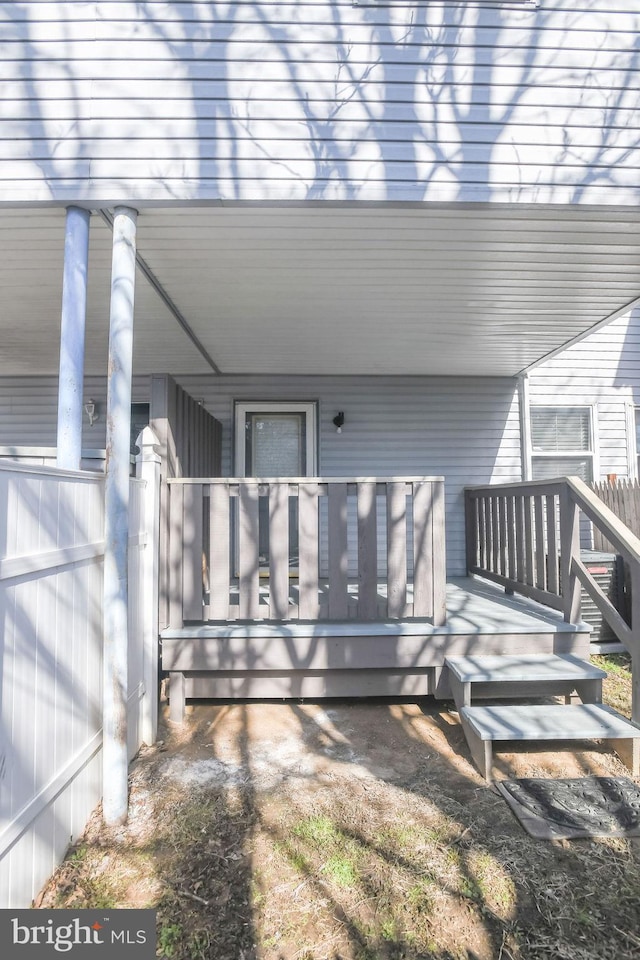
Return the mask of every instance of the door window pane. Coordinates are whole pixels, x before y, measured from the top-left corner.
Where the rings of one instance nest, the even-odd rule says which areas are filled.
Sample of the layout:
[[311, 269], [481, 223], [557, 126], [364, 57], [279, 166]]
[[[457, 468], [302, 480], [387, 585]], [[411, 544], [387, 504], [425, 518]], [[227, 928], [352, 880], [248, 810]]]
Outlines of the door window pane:
[[306, 459], [305, 414], [301, 413], [272, 414], [268, 413], [247, 413], [246, 445], [247, 475], [262, 477], [286, 477], [304, 476], [306, 472]]

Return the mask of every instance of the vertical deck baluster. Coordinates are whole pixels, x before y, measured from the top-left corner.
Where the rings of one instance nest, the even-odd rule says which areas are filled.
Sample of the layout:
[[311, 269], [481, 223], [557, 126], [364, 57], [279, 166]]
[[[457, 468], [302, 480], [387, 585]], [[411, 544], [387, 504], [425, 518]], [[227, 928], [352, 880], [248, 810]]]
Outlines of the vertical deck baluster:
[[406, 588], [407, 584], [407, 522], [406, 499], [406, 484], [402, 482], [387, 482], [387, 515], [387, 615], [391, 618], [401, 618], [406, 616], [407, 606]]
[[543, 591], [546, 587], [546, 543], [543, 504], [543, 499], [541, 495], [534, 496], [534, 527], [536, 570], [535, 585]]
[[524, 584], [526, 575], [525, 550], [525, 498], [521, 495], [516, 495], [515, 500], [516, 568], [516, 581]]
[[270, 617], [277, 619], [286, 619], [290, 614], [289, 599], [289, 483], [278, 482], [269, 484], [269, 577], [270, 599]]
[[534, 585], [534, 555], [533, 532], [532, 501], [531, 496], [524, 496], [524, 530], [525, 552], [525, 584]]
[[229, 620], [230, 612], [230, 493], [228, 484], [215, 484], [210, 484], [210, 545], [209, 549], [210, 565], [210, 617], [215, 620]]
[[348, 557], [347, 534], [347, 483], [328, 483], [328, 572], [329, 580], [328, 589], [329, 617], [333, 619], [346, 619], [348, 615]]
[[507, 576], [507, 506], [505, 497], [498, 497], [499, 511], [499, 530], [498, 534], [499, 544], [498, 573], [503, 576]]
[[257, 483], [243, 483], [239, 484], [239, 554], [238, 561], [239, 583], [239, 615], [241, 619], [255, 619], [260, 615], [259, 606], [259, 493]]
[[498, 574], [500, 570], [500, 498], [496, 496], [491, 498], [492, 506], [492, 514], [491, 518], [492, 526], [492, 569], [494, 573]]
[[476, 499], [476, 508], [478, 521], [479, 541], [479, 565], [481, 569], [487, 569], [487, 541], [486, 522], [485, 499], [484, 495], [479, 495]]
[[512, 495], [506, 498], [506, 531], [507, 553], [507, 565], [506, 574], [509, 579], [515, 580], [517, 576], [516, 561], [516, 522], [515, 499]]
[[434, 520], [433, 487], [430, 482], [413, 484], [413, 533], [414, 555], [414, 617], [433, 617], [433, 524]]
[[484, 499], [484, 524], [487, 540], [487, 570], [493, 570], [493, 497], [487, 496]]
[[580, 620], [581, 595], [581, 584], [572, 569], [574, 557], [579, 558], [580, 547], [579, 508], [571, 496], [569, 487], [565, 484], [560, 495], [560, 524], [561, 590], [564, 603], [563, 608], [565, 622], [576, 623]]
[[478, 501], [469, 490], [465, 492], [465, 532], [466, 554], [466, 568], [468, 573], [473, 568], [479, 565], [479, 553], [480, 537], [478, 525]]
[[169, 572], [169, 626], [174, 627], [183, 627], [183, 604], [182, 600], [183, 580], [182, 568], [183, 558], [182, 542], [183, 538], [183, 484], [169, 484], [169, 492], [169, 527], [169, 556], [168, 560]]
[[432, 618], [434, 626], [440, 626], [446, 624], [446, 553], [445, 530], [445, 502], [444, 483], [440, 481], [432, 482], [433, 517], [432, 563], [433, 573], [433, 585]]
[[184, 490], [183, 577], [183, 615], [185, 620], [203, 621], [203, 492], [201, 484], [186, 484]]
[[547, 587], [550, 592], [557, 595], [559, 594], [558, 560], [559, 553], [558, 544], [558, 527], [555, 495], [547, 495], [546, 500], [547, 534]]
[[299, 522], [299, 619], [318, 619], [320, 610], [318, 576], [319, 531], [318, 516], [318, 484], [304, 482], [299, 484], [298, 500]]
[[376, 486], [375, 482], [362, 482], [357, 484], [358, 555], [358, 619], [367, 620], [377, 619], [377, 529]]

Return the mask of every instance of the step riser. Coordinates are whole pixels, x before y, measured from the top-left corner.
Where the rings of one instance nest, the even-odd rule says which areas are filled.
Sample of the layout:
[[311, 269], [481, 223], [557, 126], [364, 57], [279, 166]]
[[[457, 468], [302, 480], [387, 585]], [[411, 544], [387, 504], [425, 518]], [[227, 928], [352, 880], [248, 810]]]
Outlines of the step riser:
[[552, 683], [548, 682], [490, 682], [473, 684], [473, 700], [526, 699], [557, 697], [570, 695], [575, 691], [583, 702], [593, 703], [601, 700], [601, 684], [585, 682], [563, 681], [559, 680]]

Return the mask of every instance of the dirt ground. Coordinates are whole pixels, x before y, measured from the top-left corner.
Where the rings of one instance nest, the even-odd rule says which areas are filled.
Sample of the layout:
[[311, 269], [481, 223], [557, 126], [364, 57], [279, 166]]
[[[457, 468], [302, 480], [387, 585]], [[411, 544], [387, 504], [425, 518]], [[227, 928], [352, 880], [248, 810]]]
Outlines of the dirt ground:
[[[521, 960], [549, 958], [637, 960], [640, 955], [640, 840], [534, 841], [526, 835], [496, 791], [482, 780], [471, 762], [453, 705], [427, 700], [421, 703], [271, 703], [194, 706], [182, 727], [163, 725], [162, 742], [142, 750], [131, 769], [131, 811], [127, 826], [108, 831], [97, 816], [39, 899], [38, 906], [157, 907], [159, 956], [181, 960], [365, 960], [431, 957], [441, 960]], [[603, 746], [575, 754], [569, 745], [555, 743], [552, 751], [524, 749], [497, 755], [497, 776], [541, 776], [628, 775], [628, 771]]]

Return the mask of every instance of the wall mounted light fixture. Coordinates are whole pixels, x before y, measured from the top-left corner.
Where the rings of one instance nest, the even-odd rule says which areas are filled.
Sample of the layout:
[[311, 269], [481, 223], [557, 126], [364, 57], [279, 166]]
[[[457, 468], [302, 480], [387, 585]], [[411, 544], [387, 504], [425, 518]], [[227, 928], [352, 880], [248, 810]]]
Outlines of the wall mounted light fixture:
[[334, 417], [332, 421], [336, 428], [336, 431], [339, 435], [342, 431], [342, 427], [345, 421], [345, 417], [344, 412], [341, 411]]
[[93, 399], [89, 398], [89, 399], [84, 405], [84, 410], [87, 416], [89, 421], [89, 425], [91, 426], [95, 423], [99, 416], [98, 412], [97, 405]]

